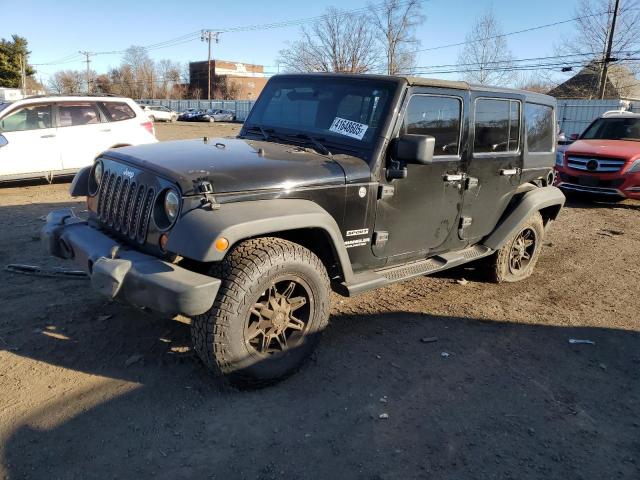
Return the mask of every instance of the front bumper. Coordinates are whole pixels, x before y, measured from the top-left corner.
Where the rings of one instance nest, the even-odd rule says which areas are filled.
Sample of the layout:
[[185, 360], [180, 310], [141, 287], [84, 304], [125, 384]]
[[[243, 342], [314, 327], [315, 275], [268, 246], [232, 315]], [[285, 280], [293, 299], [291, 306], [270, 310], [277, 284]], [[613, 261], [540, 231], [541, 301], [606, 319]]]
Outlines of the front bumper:
[[110, 298], [117, 299], [139, 307], [146, 307], [156, 311], [173, 315], [182, 314], [189, 316], [203, 314], [211, 308], [221, 283], [219, 279], [195, 273], [170, 263], [132, 249], [108, 236], [79, 218], [69, 209], [51, 212], [47, 217], [47, 221], [41, 232], [41, 240], [50, 254], [65, 259], [71, 259], [90, 276], [92, 285], [98, 292]]
[[584, 172], [574, 170], [563, 167], [556, 166], [556, 186], [564, 190], [616, 197], [624, 197], [634, 199], [640, 199], [640, 173], [602, 173], [596, 174], [592, 173], [588, 174]]

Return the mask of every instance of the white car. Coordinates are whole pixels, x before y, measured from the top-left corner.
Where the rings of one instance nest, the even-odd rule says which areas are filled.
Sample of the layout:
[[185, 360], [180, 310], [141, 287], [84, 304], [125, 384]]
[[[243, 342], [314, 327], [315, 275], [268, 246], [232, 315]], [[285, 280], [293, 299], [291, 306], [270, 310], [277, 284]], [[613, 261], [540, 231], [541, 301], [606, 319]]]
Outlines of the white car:
[[171, 122], [175, 122], [180, 114], [164, 106], [145, 105], [141, 105], [141, 107], [148, 117], [152, 122], [160, 121]]
[[16, 180], [43, 177], [50, 180], [55, 176], [74, 174], [82, 168], [91, 165], [96, 157], [108, 149], [157, 142], [153, 124], [137, 104], [132, 99], [115, 97], [51, 96], [27, 98], [9, 103], [0, 103], [0, 181]]

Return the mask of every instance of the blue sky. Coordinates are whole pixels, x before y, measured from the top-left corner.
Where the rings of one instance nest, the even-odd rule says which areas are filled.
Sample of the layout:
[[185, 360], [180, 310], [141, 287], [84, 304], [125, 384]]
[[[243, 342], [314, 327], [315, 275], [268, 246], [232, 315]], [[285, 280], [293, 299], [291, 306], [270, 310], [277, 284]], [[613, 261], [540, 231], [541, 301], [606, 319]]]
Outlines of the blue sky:
[[[336, 5], [343, 9], [355, 9], [367, 6], [367, 0], [315, 1], [295, 0], [181, 1], [111, 0], [100, 2], [90, 0], [28, 1], [17, 4], [12, 0], [0, 0], [1, 11], [0, 36], [7, 38], [14, 32], [27, 38], [32, 52], [30, 62], [36, 64], [71, 58], [69, 63], [36, 67], [45, 83], [49, 75], [59, 69], [84, 69], [82, 60], [69, 57], [79, 50], [98, 51], [124, 50], [131, 45], [149, 45], [182, 36], [204, 28], [217, 29], [285, 21], [322, 15], [328, 5]], [[475, 17], [489, 8], [493, 8], [505, 33], [574, 17], [575, 0], [565, 1], [538, 0], [534, 2], [510, 0], [425, 0], [423, 8], [426, 20], [417, 33], [422, 49], [463, 41]], [[213, 48], [213, 58], [261, 64], [269, 71], [276, 71], [277, 52], [299, 36], [300, 26], [225, 33]], [[573, 27], [571, 23], [509, 37], [509, 45], [516, 59], [553, 55], [553, 47], [562, 33], [569, 33]], [[149, 54], [156, 60], [167, 58], [182, 62], [207, 59], [206, 45], [197, 38], [180, 45], [152, 50]], [[459, 47], [420, 52], [418, 66], [456, 63]], [[92, 68], [100, 72], [119, 64], [121, 55], [100, 55], [92, 58]], [[454, 79], [455, 75], [437, 75]]]

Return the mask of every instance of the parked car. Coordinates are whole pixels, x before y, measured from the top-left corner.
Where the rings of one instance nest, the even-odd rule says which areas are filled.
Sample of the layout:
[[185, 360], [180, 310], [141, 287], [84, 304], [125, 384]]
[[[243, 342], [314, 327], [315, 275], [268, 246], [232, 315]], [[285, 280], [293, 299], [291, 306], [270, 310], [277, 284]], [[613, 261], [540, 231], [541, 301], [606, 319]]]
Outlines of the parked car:
[[235, 113], [231, 111], [227, 110], [215, 109], [210, 110], [193, 112], [188, 114], [181, 115], [180, 120], [182, 121], [209, 122], [220, 122], [225, 121], [230, 122], [235, 121]]
[[190, 121], [191, 117], [199, 115], [205, 112], [195, 109], [187, 109], [187, 110], [181, 113], [178, 117], [178, 121]]
[[140, 107], [132, 99], [113, 97], [56, 96], [40, 96], [27, 98], [9, 103], [0, 103], [0, 181], [44, 177], [50, 180], [55, 176], [72, 174], [89, 165], [104, 151], [112, 148], [156, 142], [154, 127]]
[[640, 199], [640, 114], [623, 111], [606, 112], [592, 123], [577, 140], [567, 147], [563, 156], [556, 161], [557, 186], [566, 191], [588, 193], [620, 198]]
[[169, 314], [190, 315], [194, 349], [210, 370], [241, 386], [257, 386], [276, 381], [295, 371], [314, 349], [329, 319], [331, 289], [346, 297], [483, 258], [478, 268], [497, 282], [516, 282], [530, 277], [539, 258], [545, 232], [566, 201], [561, 191], [552, 185], [555, 150], [555, 99], [546, 95], [422, 78], [339, 74], [297, 74], [271, 77], [237, 137], [180, 141], [108, 151], [75, 177], [71, 195], [86, 197], [89, 219], [78, 218], [68, 209], [50, 213], [41, 235], [51, 254], [73, 260], [90, 275], [93, 287], [108, 297]]
[[149, 119], [153, 122], [159, 121], [170, 122], [175, 122], [178, 118], [179, 114], [165, 106], [141, 105], [142, 110], [146, 113]]

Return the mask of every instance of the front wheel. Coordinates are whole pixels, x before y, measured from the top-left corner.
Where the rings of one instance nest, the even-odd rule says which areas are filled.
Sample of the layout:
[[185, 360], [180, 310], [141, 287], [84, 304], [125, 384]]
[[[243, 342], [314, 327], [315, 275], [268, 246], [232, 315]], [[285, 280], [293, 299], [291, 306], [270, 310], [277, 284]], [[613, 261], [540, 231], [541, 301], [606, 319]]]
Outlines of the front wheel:
[[530, 215], [527, 219], [499, 250], [488, 259], [490, 278], [497, 283], [508, 282], [514, 282], [526, 279], [532, 274], [540, 254], [544, 233], [544, 226], [543, 219], [538, 211]]
[[225, 376], [230, 382], [239, 387], [257, 387], [267, 385], [284, 378], [296, 371], [315, 349], [321, 333], [327, 326], [329, 315], [329, 280], [326, 270], [318, 257], [307, 249], [297, 244], [277, 238], [262, 238], [245, 241], [236, 246], [222, 262], [213, 266], [209, 274], [223, 280], [213, 307], [204, 314], [193, 318], [191, 330], [194, 349], [207, 367], [216, 374]]

